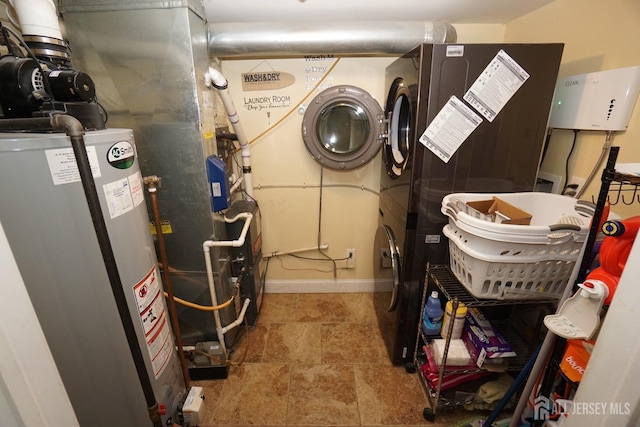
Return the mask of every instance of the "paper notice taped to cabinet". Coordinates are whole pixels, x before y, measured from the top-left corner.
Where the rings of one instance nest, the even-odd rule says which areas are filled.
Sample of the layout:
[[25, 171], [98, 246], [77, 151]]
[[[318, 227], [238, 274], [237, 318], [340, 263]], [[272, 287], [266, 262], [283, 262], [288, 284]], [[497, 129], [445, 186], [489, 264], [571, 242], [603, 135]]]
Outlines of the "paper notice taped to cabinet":
[[450, 159], [460, 146], [468, 137], [482, 122], [482, 118], [455, 96], [452, 96], [429, 125], [419, 140], [425, 146], [446, 163]]
[[462, 98], [467, 102], [490, 122], [494, 120], [497, 115], [516, 92], [530, 76], [513, 58], [501, 49], [498, 53], [473, 84]]

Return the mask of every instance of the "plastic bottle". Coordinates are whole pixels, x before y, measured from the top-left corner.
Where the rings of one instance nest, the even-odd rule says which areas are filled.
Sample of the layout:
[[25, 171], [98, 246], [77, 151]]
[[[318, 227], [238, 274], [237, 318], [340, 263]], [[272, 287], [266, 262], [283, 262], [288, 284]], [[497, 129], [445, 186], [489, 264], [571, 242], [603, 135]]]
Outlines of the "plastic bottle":
[[435, 335], [439, 334], [442, 325], [443, 311], [439, 300], [437, 291], [432, 291], [431, 295], [429, 296], [424, 308], [423, 315], [423, 331], [428, 335]]
[[447, 301], [445, 308], [445, 313], [443, 319], [441, 331], [440, 333], [442, 337], [446, 339], [449, 331], [449, 324], [453, 318], [454, 318], [453, 327], [451, 335], [451, 339], [461, 339], [464, 324], [468, 309], [464, 303], [460, 302], [459, 301], [455, 316], [453, 316], [453, 305], [452, 301]]

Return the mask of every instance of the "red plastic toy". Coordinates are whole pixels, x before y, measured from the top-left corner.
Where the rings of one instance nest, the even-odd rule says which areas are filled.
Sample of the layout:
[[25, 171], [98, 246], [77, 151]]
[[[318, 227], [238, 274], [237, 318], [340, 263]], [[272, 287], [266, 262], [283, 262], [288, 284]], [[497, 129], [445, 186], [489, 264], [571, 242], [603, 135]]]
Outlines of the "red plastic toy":
[[602, 230], [605, 235], [600, 248], [599, 255], [600, 266], [594, 269], [587, 275], [586, 279], [602, 280], [609, 289], [609, 294], [604, 303], [606, 305], [610, 304], [618, 284], [621, 275], [626, 263], [634, 241], [640, 227], [640, 215], [623, 220], [610, 220], [603, 223]]

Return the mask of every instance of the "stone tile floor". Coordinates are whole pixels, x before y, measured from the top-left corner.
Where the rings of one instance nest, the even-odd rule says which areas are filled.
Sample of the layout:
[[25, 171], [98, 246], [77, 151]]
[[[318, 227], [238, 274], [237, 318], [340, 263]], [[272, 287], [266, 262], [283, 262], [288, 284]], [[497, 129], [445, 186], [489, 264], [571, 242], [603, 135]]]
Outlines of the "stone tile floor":
[[245, 334], [232, 355], [228, 379], [197, 381], [192, 384], [204, 387], [206, 415], [199, 427], [256, 425], [261, 426], [415, 426], [423, 425], [451, 426], [474, 415], [463, 410], [459, 413], [439, 413], [435, 423], [424, 421], [422, 411], [428, 404], [417, 374], [407, 374], [403, 367], [395, 367], [390, 363], [379, 332], [373, 305], [373, 296], [369, 293], [345, 293], [341, 294], [266, 294], [256, 326]]

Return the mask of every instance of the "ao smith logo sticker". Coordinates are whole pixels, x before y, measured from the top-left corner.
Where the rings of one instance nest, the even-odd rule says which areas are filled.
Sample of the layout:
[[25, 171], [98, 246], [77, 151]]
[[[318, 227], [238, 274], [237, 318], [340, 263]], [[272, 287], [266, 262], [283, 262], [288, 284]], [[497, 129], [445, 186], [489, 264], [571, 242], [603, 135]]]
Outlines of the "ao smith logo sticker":
[[116, 168], [121, 169], [126, 169], [132, 166], [134, 162], [135, 158], [135, 152], [132, 144], [127, 141], [120, 141], [110, 147], [107, 154], [107, 159], [110, 165]]

